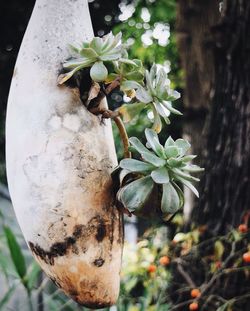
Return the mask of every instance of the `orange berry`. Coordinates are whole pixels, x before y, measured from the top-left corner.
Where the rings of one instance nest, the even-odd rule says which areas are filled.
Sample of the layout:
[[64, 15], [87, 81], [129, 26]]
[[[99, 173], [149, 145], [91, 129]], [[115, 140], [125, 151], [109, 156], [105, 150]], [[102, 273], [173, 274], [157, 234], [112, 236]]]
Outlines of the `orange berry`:
[[249, 251], [245, 253], [244, 253], [242, 257], [243, 261], [246, 263], [250, 263], [250, 251]]
[[169, 265], [170, 261], [170, 258], [167, 256], [163, 256], [159, 259], [159, 263], [163, 266], [165, 266]]
[[189, 310], [192, 311], [198, 310], [199, 306], [197, 302], [194, 302], [189, 305]]
[[242, 233], [244, 233], [248, 232], [248, 228], [246, 224], [240, 224], [238, 228], [238, 231]]
[[197, 298], [200, 297], [201, 293], [199, 289], [195, 288], [196, 289], [192, 289], [190, 295], [191, 293], [191, 297], [193, 298]]
[[155, 265], [151, 264], [148, 268], [148, 272], [153, 273], [157, 270], [157, 267]]
[[215, 264], [216, 269], [217, 269], [221, 268], [222, 264], [221, 265], [221, 261], [216, 261]]

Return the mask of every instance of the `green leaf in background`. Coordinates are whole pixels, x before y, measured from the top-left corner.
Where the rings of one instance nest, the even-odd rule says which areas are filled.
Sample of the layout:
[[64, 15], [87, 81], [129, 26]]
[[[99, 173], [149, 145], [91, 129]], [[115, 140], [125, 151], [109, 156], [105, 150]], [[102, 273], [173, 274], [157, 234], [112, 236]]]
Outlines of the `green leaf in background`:
[[0, 310], [4, 310], [3, 311], [7, 309], [5, 307], [8, 302], [15, 291], [16, 287], [17, 286], [12, 286], [3, 297], [0, 301]]
[[17, 272], [21, 280], [23, 281], [27, 271], [25, 261], [25, 259], [21, 249], [16, 239], [14, 234], [10, 228], [6, 226], [4, 228], [5, 237], [6, 236], [9, 249], [11, 256], [13, 262]]
[[41, 273], [41, 269], [39, 265], [34, 261], [33, 262], [29, 268], [28, 270], [29, 270], [27, 274], [27, 279], [28, 287], [31, 291], [33, 289], [36, 283], [40, 273]]
[[142, 103], [134, 103], [130, 104], [126, 104], [122, 105], [119, 109], [119, 111], [123, 118], [123, 121], [126, 123], [130, 121], [135, 117], [139, 115], [144, 108], [146, 106]]
[[2, 252], [1, 248], [0, 250], [0, 269], [2, 270], [4, 275], [5, 275], [6, 279], [11, 275], [11, 276], [18, 277], [16, 270], [13, 265], [13, 264], [9, 259], [7, 255]]
[[214, 250], [215, 260], [221, 260], [222, 257], [225, 249], [223, 243], [219, 240], [217, 240], [214, 245]]

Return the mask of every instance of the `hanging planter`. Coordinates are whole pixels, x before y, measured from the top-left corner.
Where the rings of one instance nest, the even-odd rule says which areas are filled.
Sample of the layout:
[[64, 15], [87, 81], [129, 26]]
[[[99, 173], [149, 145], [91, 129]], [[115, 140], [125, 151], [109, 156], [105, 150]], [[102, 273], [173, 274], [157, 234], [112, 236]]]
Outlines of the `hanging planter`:
[[[76, 301], [86, 306], [98, 308], [115, 304], [119, 291], [120, 273], [123, 238], [123, 230], [122, 217], [115, 205], [112, 187], [111, 172], [117, 164], [110, 121], [100, 122], [99, 118], [92, 114], [83, 106], [77, 89], [57, 85], [58, 74], [63, 60], [69, 57], [68, 41], [79, 42], [93, 38], [93, 32], [87, 4], [87, 0], [64, 1], [37, 0], [21, 46], [13, 77], [8, 104], [6, 127], [7, 155], [7, 169], [9, 188], [17, 218], [25, 238], [34, 256], [47, 275], [68, 295]], [[101, 105], [106, 105], [104, 100]]]

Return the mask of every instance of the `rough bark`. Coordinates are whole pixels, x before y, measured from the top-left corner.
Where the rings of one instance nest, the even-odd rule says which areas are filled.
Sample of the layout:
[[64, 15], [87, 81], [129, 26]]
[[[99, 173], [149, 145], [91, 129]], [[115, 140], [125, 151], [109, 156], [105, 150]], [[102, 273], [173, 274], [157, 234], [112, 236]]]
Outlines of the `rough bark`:
[[249, 56], [250, 48], [250, 2], [247, 0], [237, 0], [233, 1], [224, 1], [222, 17], [220, 24], [214, 28], [214, 38], [216, 47], [215, 52], [215, 85], [208, 134], [207, 154], [206, 163], [206, 172], [201, 186], [203, 190], [199, 208], [195, 209], [193, 213], [197, 223], [202, 224], [207, 224], [214, 234], [222, 233], [239, 224], [250, 206], [250, 60]]
[[[177, 19], [176, 23], [177, 39], [178, 48], [185, 78], [185, 86], [183, 99], [185, 112], [184, 117], [183, 136], [191, 142], [192, 146], [192, 153], [198, 155], [198, 161], [201, 165], [204, 161], [205, 151], [204, 147], [205, 137], [203, 133], [206, 116], [210, 105], [211, 97], [211, 90], [214, 78], [214, 67], [213, 44], [211, 29], [218, 21], [219, 15], [219, 0], [207, 0], [203, 1], [195, 0], [179, 0], [177, 4]], [[188, 220], [192, 206], [198, 202], [189, 190], [185, 189], [186, 202], [184, 212], [187, 220]]]

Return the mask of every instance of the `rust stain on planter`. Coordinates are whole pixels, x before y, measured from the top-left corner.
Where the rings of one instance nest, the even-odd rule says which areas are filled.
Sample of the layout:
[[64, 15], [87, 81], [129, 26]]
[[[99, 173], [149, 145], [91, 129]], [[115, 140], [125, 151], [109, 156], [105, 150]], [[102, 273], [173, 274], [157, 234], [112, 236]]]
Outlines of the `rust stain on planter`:
[[[107, 288], [108, 284], [113, 282], [108, 273], [103, 265], [98, 268], [98, 270], [92, 270], [88, 264], [80, 261], [74, 263], [76, 270], [73, 274], [69, 268], [69, 263], [66, 261], [61, 264], [56, 266], [49, 266], [53, 269], [48, 270], [48, 275], [53, 282], [66, 293], [74, 300], [78, 303], [87, 307], [97, 309], [106, 307], [114, 304], [117, 297], [110, 296], [109, 290]], [[98, 260], [99, 264], [101, 264], [102, 258], [98, 258], [96, 261]], [[103, 276], [103, 281], [100, 281], [100, 272]]]
[[86, 252], [87, 248], [86, 244], [89, 237], [93, 236], [98, 243], [102, 242], [106, 236], [109, 240], [110, 244], [110, 248], [112, 249], [113, 239], [113, 216], [109, 222], [105, 221], [99, 215], [90, 219], [90, 221], [85, 225], [75, 225], [73, 231], [72, 235], [64, 238], [63, 242], [57, 242], [52, 245], [49, 250], [45, 250], [40, 246], [30, 241], [28, 243], [31, 250], [34, 254], [48, 264], [54, 265], [54, 258], [66, 255], [70, 251], [76, 254], [80, 252]]
[[102, 265], [106, 262], [105, 261], [104, 259], [100, 257], [101, 258], [96, 259], [93, 263], [95, 266], [99, 267], [104, 266]]

